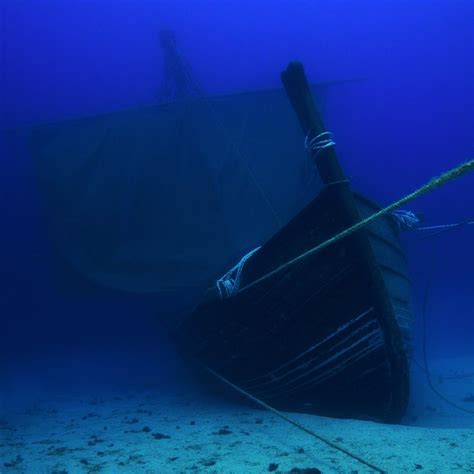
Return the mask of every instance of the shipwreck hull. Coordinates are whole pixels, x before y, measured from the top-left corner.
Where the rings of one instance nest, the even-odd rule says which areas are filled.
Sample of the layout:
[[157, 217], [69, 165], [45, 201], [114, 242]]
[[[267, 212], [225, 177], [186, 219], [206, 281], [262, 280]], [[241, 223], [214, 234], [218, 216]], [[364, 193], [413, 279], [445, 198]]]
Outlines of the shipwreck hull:
[[[253, 395], [279, 409], [315, 413], [333, 416], [372, 419], [398, 423], [406, 409], [409, 391], [407, 352], [409, 344], [411, 314], [409, 281], [406, 275], [405, 258], [398, 241], [398, 230], [392, 218], [386, 217], [293, 266], [255, 284], [245, 287], [270, 271], [330, 238], [347, 227], [336, 184], [327, 188], [246, 262], [242, 275], [241, 290], [233, 297], [221, 300], [215, 287], [210, 288], [203, 302], [175, 329], [174, 336], [181, 349], [197, 360]], [[353, 195], [361, 217], [371, 214], [379, 208], [361, 196]], [[360, 253], [360, 239], [368, 240], [375, 261], [369, 262]], [[374, 271], [382, 275], [383, 289], [374, 278]]]

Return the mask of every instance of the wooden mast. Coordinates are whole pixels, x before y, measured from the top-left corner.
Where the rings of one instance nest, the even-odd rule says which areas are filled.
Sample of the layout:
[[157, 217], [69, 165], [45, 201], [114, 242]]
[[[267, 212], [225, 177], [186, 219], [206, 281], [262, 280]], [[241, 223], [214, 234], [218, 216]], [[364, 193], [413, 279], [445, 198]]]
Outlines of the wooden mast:
[[[305, 135], [315, 137], [320, 134], [326, 132], [323, 122], [313, 100], [310, 88], [301, 63], [297, 62], [291, 62], [281, 75], [282, 82]], [[312, 154], [322, 180], [324, 184], [329, 184], [336, 181], [342, 181], [346, 179], [343, 171], [337, 159], [334, 147], [329, 147], [317, 153]]]

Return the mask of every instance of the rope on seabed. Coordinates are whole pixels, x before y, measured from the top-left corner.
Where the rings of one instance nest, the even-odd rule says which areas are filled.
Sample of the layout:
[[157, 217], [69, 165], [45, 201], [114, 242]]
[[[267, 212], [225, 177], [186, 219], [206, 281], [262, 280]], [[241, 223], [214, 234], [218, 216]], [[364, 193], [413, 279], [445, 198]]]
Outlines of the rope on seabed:
[[444, 173], [439, 176], [433, 178], [427, 183], [413, 192], [343, 231], [331, 238], [314, 247], [285, 263], [242, 288], [239, 292], [244, 291], [296, 264], [311, 256], [366, 226], [375, 220], [416, 199], [421, 196], [433, 191], [450, 181], [455, 179], [474, 170], [474, 159], [471, 159]]
[[341, 452], [362, 464], [374, 470], [379, 473], [384, 474], [387, 472], [372, 464], [355, 454], [341, 447], [322, 436], [318, 434], [269, 405], [242, 389], [208, 367], [205, 367], [207, 371], [243, 395], [259, 405], [270, 411], [294, 426], [319, 440], [320, 441]]

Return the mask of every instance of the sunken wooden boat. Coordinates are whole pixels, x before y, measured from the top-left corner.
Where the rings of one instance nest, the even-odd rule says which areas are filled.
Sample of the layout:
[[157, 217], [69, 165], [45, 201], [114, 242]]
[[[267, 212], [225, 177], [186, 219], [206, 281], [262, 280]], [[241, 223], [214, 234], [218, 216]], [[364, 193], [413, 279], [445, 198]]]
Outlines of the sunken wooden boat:
[[[237, 268], [231, 286], [238, 280], [238, 289], [225, 296], [226, 283], [222, 278], [208, 289], [202, 301], [193, 312], [182, 319], [172, 333], [181, 350], [206, 367], [263, 401], [279, 409], [343, 417], [374, 419], [386, 422], [399, 422], [406, 410], [409, 394], [408, 349], [410, 343], [411, 293], [404, 253], [400, 246], [397, 223], [388, 215], [330, 246], [291, 265], [287, 263], [377, 211], [379, 207], [369, 199], [352, 191], [339, 163], [333, 145], [324, 141], [310, 150], [325, 187], [316, 198]], [[327, 135], [315, 105], [301, 64], [292, 62], [282, 74], [282, 81], [308, 142]]]

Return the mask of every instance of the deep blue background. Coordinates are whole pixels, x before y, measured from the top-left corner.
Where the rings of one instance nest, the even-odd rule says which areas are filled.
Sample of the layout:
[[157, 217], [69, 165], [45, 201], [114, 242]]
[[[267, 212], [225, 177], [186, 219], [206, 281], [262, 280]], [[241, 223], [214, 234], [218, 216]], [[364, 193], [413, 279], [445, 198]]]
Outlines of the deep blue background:
[[[468, 158], [474, 158], [474, 2], [470, 0], [355, 1], [319, 0], [306, 1], [208, 0], [131, 1], [1, 0], [0, 128], [4, 130], [74, 116], [81, 116], [154, 102], [161, 78], [162, 60], [156, 36], [160, 28], [173, 28], [198, 80], [209, 94], [278, 87], [280, 71], [290, 59], [303, 60], [310, 80], [365, 78], [364, 82], [332, 89], [326, 99], [327, 127], [335, 133], [339, 155], [356, 188], [385, 204], [413, 190], [431, 177]], [[85, 282], [61, 282], [49, 244], [34, 168], [20, 134], [0, 135], [0, 223], [0, 303], [1, 331], [0, 363], [10, 376], [22, 367], [42, 375], [47, 372], [60, 374], [65, 360], [78, 362], [71, 373], [88, 373], [93, 367], [98, 377], [156, 377], [174, 372], [174, 356], [156, 320], [174, 306], [173, 296], [135, 297], [91, 290]], [[429, 353], [433, 355], [472, 353], [474, 345], [474, 312], [472, 302], [474, 275], [474, 226], [467, 226], [436, 238], [438, 266], [429, 300]], [[427, 224], [450, 223], [474, 216], [474, 175], [460, 180], [413, 204], [413, 209], [425, 212]], [[431, 258], [429, 242], [411, 234], [405, 237], [416, 291], [415, 310], [419, 322], [420, 302]]]

